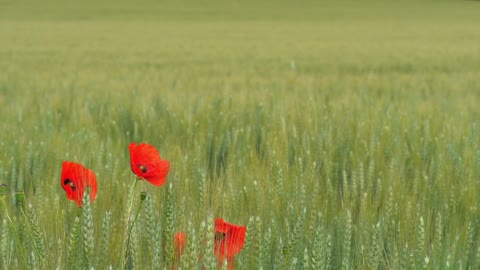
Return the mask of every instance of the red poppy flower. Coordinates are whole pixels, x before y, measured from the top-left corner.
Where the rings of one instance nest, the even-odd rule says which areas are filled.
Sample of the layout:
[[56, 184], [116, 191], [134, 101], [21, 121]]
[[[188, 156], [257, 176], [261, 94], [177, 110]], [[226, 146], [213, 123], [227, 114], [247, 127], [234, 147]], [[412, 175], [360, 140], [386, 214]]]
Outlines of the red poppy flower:
[[187, 239], [186, 238], [186, 234], [182, 232], [179, 232], [174, 235], [175, 252], [175, 256], [174, 261], [172, 266], [172, 270], [175, 270], [179, 268], [180, 263], [180, 259], [184, 252], [186, 244]]
[[179, 258], [184, 252], [186, 244], [186, 237], [185, 233], [181, 232], [179, 232], [174, 235], [175, 253]]
[[221, 265], [226, 258], [229, 265], [229, 270], [235, 269], [233, 264], [235, 256], [240, 252], [244, 245], [246, 232], [246, 226], [240, 226], [225, 222], [222, 218], [217, 218], [215, 221], [215, 240], [214, 253], [218, 260]]
[[67, 198], [76, 202], [79, 207], [83, 206], [82, 205], [82, 200], [86, 186], [90, 188], [90, 198], [92, 203], [96, 197], [97, 189], [97, 185], [96, 176], [94, 172], [86, 168], [82, 165], [74, 162], [65, 161], [62, 165], [61, 184], [67, 195]]
[[156, 186], [160, 186], [164, 184], [168, 173], [170, 168], [170, 162], [167, 160], [162, 160], [158, 151], [156, 148], [148, 144], [142, 143], [137, 145], [136, 143], [131, 143], [129, 146], [131, 168], [134, 174], [136, 174], [138, 178], [145, 180]]

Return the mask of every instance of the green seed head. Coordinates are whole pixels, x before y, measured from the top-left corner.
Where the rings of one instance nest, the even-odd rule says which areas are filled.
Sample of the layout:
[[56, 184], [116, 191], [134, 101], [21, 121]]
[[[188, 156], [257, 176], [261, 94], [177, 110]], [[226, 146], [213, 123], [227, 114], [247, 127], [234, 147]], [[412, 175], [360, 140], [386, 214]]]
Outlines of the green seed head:
[[18, 191], [15, 193], [16, 205], [16, 206], [22, 208], [23, 210], [24, 206], [24, 202], [25, 196], [24, 192], [20, 191]]
[[141, 201], [144, 201], [146, 198], [147, 197], [147, 193], [145, 192], [141, 192], [140, 197]]
[[15, 197], [17, 202], [23, 204], [24, 200], [24, 193], [22, 192], [16, 192]]
[[5, 184], [1, 184], [0, 187], [0, 196], [4, 196], [7, 192], [7, 190], [8, 186]]

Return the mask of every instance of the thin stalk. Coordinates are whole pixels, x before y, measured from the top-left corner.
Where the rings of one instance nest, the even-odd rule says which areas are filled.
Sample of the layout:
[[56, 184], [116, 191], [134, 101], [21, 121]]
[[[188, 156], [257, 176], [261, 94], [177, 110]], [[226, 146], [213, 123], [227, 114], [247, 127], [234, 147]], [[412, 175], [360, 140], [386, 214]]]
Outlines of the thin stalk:
[[127, 225], [129, 224], [130, 220], [130, 216], [133, 206], [133, 195], [136, 189], [137, 182], [138, 182], [141, 180], [137, 178], [133, 183], [131, 188], [130, 190], [129, 199], [130, 199], [127, 218]]
[[[133, 205], [133, 195], [136, 189], [137, 182], [141, 180], [137, 178], [136, 178], [133, 183], [130, 189], [129, 200], [129, 205], [127, 213], [126, 227], [126, 231], [127, 243], [129, 242], [129, 237], [130, 233], [128, 231], [130, 221], [131, 213]], [[123, 258], [120, 264], [121, 264], [121, 269], [123, 269], [125, 268], [125, 264], [127, 260], [127, 258]], [[125, 241], [122, 250], [123, 252], [124, 250], [127, 255], [128, 246], [125, 245]]]
[[144, 192], [142, 192], [140, 196], [140, 203], [137, 209], [137, 211], [134, 219], [128, 230], [126, 246], [124, 257], [123, 266], [122, 268], [125, 269], [126, 264], [127, 266], [129, 250], [129, 245], [133, 228], [136, 222], [142, 207], [147, 194]]

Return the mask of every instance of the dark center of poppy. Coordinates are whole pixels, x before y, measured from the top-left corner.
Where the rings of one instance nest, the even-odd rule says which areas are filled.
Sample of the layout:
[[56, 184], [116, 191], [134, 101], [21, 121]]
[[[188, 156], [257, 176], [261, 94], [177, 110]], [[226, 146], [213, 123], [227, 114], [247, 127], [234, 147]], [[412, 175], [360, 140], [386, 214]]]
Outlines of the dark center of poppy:
[[76, 186], [75, 185], [71, 180], [67, 178], [67, 179], [64, 180], [64, 185], [66, 185], [70, 186], [73, 191], [77, 190], [76, 189]]
[[219, 241], [223, 240], [226, 234], [222, 232], [215, 232], [215, 241]]
[[143, 173], [147, 173], [148, 169], [147, 166], [141, 165], [143, 164], [139, 164], [137, 165], [138, 167], [142, 172]]

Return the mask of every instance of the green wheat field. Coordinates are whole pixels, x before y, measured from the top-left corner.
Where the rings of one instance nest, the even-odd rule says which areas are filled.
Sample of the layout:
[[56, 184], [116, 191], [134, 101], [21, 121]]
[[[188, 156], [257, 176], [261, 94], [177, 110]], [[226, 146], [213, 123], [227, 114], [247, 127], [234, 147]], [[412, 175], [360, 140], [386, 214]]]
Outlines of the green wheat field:
[[[173, 269], [173, 234], [182, 231], [188, 236], [179, 269], [218, 269], [213, 250], [215, 217], [247, 228], [245, 245], [234, 261], [236, 269], [480, 269], [480, 0], [352, 1], [157, 0], [84, 0], [0, 0], [0, 181], [2, 185], [0, 216], [0, 269]], [[140, 180], [134, 192], [131, 188], [136, 176], [131, 172], [128, 146], [131, 142], [152, 144], [172, 165], [165, 185], [157, 187]], [[95, 172], [99, 186], [95, 201], [80, 208], [68, 199], [59, 182], [64, 160], [79, 162]], [[128, 221], [140, 209], [131, 236], [128, 253], [124, 253]], [[140, 194], [146, 192], [147, 198], [141, 207]], [[123, 264], [126, 255], [130, 263]]]

